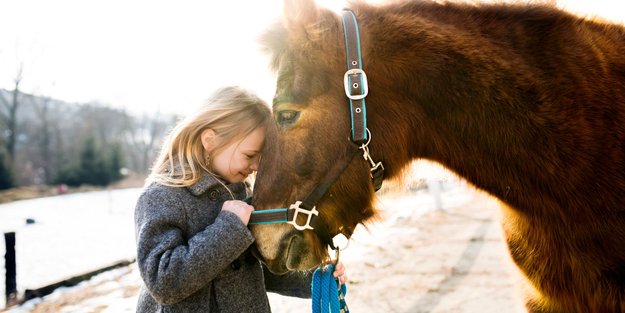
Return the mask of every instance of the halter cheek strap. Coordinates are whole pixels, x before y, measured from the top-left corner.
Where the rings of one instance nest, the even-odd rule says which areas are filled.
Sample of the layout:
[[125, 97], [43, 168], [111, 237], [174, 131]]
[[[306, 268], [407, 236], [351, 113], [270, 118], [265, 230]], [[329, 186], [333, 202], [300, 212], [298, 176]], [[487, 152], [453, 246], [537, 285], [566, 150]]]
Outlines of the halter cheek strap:
[[384, 167], [381, 162], [375, 162], [369, 153], [368, 145], [371, 139], [371, 134], [367, 127], [365, 98], [368, 94], [368, 82], [366, 74], [362, 67], [361, 44], [358, 24], [354, 12], [350, 10], [344, 10], [342, 16], [346, 52], [347, 70], [344, 75], [344, 89], [350, 103], [350, 111], [352, 130], [352, 141], [359, 146], [363, 153], [363, 158], [370, 163], [370, 173], [373, 183], [375, 192], [380, 189], [384, 178]]
[[368, 141], [365, 98], [368, 94], [368, 83], [366, 75], [362, 67], [362, 62], [360, 40], [359, 30], [356, 18], [352, 11], [344, 10], [342, 17], [346, 52], [347, 70], [344, 75], [344, 87], [346, 96], [349, 97], [352, 132], [352, 141], [359, 145], [363, 144]]

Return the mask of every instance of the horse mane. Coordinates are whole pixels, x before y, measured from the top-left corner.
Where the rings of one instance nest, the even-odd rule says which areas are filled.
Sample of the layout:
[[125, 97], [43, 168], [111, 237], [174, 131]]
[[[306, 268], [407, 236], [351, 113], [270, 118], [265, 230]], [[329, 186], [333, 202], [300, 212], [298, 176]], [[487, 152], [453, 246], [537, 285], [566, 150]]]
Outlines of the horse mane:
[[[371, 4], [361, 1], [348, 1], [348, 8], [355, 11], [365, 19], [369, 16], [376, 15], [392, 14], [402, 16], [412, 15], [420, 19], [427, 19], [461, 27], [471, 27], [479, 24], [480, 29], [475, 31], [488, 30], [507, 35], [514, 34], [512, 30], [522, 27], [525, 32], [516, 34], [531, 37], [549, 33], [551, 29], [561, 26], [570, 27], [575, 24], [585, 24], [598, 30], [607, 30], [619, 32], [621, 36], [625, 36], [621, 26], [596, 16], [581, 16], [559, 9], [552, 5], [528, 3], [472, 3], [452, 1], [411, 0], [413, 1], [398, 1], [382, 4]], [[281, 20], [277, 20], [259, 37], [259, 41], [264, 51], [271, 55], [271, 67], [276, 71], [280, 57], [287, 52], [289, 31]], [[299, 18], [303, 20], [316, 20], [315, 24], [309, 25], [303, 25], [311, 32], [322, 33], [327, 30], [327, 22], [333, 20], [335, 24], [340, 22], [330, 10], [318, 7], [313, 10], [305, 12]], [[404, 27], [413, 28], [414, 24], [408, 24]], [[495, 31], [497, 27], [501, 27], [500, 31]]]

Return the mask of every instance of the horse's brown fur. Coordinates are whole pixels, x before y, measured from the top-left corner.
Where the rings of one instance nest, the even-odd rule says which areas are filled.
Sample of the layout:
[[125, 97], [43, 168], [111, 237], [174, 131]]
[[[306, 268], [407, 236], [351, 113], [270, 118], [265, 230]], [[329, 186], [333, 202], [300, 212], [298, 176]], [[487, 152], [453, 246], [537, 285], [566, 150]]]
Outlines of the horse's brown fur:
[[[533, 289], [526, 304], [531, 312], [625, 312], [625, 91], [625, 28], [619, 25], [583, 19], [551, 7], [518, 5], [478, 5], [413, 1], [377, 7], [362, 3], [352, 4], [360, 26], [364, 69], [369, 77], [370, 94], [367, 98], [367, 124], [373, 136], [370, 147], [374, 159], [384, 162], [387, 177], [394, 177], [415, 158], [426, 158], [439, 162], [499, 199], [505, 204], [503, 225], [511, 255]], [[286, 22], [269, 31], [264, 38], [279, 74], [274, 113], [288, 109], [301, 112], [297, 122], [278, 126], [274, 142], [268, 144], [257, 180], [255, 200], [258, 207], [283, 206], [307, 195], [335, 163], [352, 162], [317, 208], [334, 233], [341, 225], [350, 230], [376, 213], [371, 205], [373, 191], [368, 175], [367, 163], [360, 158], [346, 159], [351, 147], [347, 139], [350, 126], [342, 79], [346, 67], [341, 20], [336, 14], [314, 6], [310, 0], [287, 0]], [[306, 237], [315, 247], [315, 256], [324, 256], [316, 237], [307, 232]]]

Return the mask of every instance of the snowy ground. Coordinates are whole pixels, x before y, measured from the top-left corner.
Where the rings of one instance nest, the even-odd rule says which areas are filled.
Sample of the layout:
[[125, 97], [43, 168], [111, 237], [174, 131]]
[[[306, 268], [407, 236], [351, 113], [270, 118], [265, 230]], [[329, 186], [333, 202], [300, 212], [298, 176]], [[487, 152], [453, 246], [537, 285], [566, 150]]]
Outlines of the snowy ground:
[[[133, 214], [136, 201], [141, 188], [115, 190], [81, 193], [19, 201], [0, 205], [0, 229], [3, 233], [16, 232], [17, 287], [20, 293], [27, 289], [36, 289], [81, 274], [110, 265], [118, 261], [132, 259], [135, 253]], [[4, 263], [5, 248], [3, 239], [0, 243], [0, 307], [4, 307], [5, 282]], [[35, 220], [35, 224], [26, 224], [27, 217]]]
[[[379, 221], [357, 229], [348, 248], [341, 255], [349, 275], [347, 302], [352, 312], [368, 313], [383, 312], [523, 312], [522, 305], [516, 285], [516, 277], [502, 240], [497, 214], [498, 206], [497, 202], [436, 168], [421, 164], [414, 171], [427, 176], [429, 190], [418, 189], [424, 184], [412, 183], [402, 190], [385, 192], [379, 196], [379, 207], [382, 213]], [[132, 257], [134, 250], [134, 237], [132, 227], [132, 210], [139, 190], [118, 191], [76, 195], [74, 200], [63, 200], [51, 214], [47, 209], [55, 206], [42, 202], [43, 208], [35, 209], [36, 204], [20, 204], [21, 208], [0, 206], [0, 212], [2, 229], [13, 227], [19, 234], [29, 231], [33, 233], [30, 237], [22, 235], [18, 238], [18, 245], [25, 245], [29, 240], [19, 238], [52, 238], [47, 244], [39, 243], [40, 248], [18, 253], [18, 266], [25, 256], [39, 255], [40, 263], [31, 263], [29, 270], [18, 270], [18, 286], [36, 285], [63, 277], [75, 269], [74, 274], [85, 271], [77, 268], [92, 269], [100, 264], [106, 265], [116, 259]], [[141, 281], [135, 263], [131, 265], [101, 274], [74, 287], [61, 289], [42, 299], [35, 299], [7, 311], [11, 313], [70, 312], [134, 312]], [[284, 297], [269, 293], [273, 313], [310, 312], [310, 300]], [[41, 230], [35, 231], [37, 224], [25, 227], [21, 221], [30, 215], [35, 216]], [[424, 178], [409, 176], [406, 181], [417, 182]], [[62, 250], [65, 258], [50, 256]], [[68, 209], [71, 203], [76, 202], [76, 209]], [[71, 267], [64, 262], [73, 262]], [[44, 226], [51, 228], [43, 232]]]

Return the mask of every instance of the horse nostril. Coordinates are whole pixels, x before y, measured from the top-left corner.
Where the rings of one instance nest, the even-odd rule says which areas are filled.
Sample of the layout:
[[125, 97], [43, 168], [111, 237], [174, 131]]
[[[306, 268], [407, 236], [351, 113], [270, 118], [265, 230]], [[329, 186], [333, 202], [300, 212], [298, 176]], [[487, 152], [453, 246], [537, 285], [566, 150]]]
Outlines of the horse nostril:
[[307, 249], [306, 241], [304, 237], [300, 234], [296, 234], [291, 236], [289, 241], [289, 245], [287, 249], [287, 268], [294, 269], [298, 268], [302, 261], [305, 256]]
[[304, 238], [300, 235], [292, 235], [290, 239], [290, 245], [291, 247], [296, 246], [300, 246], [303, 239]]

